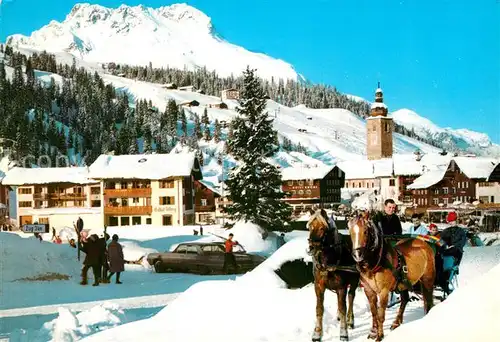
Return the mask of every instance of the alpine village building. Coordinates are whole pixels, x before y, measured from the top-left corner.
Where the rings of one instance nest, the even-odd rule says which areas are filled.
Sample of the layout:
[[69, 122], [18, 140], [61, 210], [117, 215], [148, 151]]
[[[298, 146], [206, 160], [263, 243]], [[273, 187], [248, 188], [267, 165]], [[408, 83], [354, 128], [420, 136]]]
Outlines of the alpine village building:
[[57, 230], [67, 227], [72, 228], [78, 217], [82, 218], [86, 227], [145, 225], [165, 226], [194, 224], [195, 218], [194, 183], [203, 177], [198, 160], [193, 153], [173, 154], [123, 155], [102, 155], [89, 167], [41, 168], [25, 168], [15, 167], [8, 171], [2, 183], [17, 191], [17, 221], [19, 225], [35, 223], [46, 223]]
[[387, 199], [392, 198], [406, 213], [419, 212], [436, 209], [442, 210], [449, 207], [476, 201], [480, 202], [479, 207], [484, 206], [487, 202], [489, 207], [493, 207], [495, 202], [500, 204], [500, 183], [496, 180], [500, 178], [499, 159], [470, 156], [460, 156], [447, 153], [429, 153], [423, 154], [419, 152], [393, 155], [393, 134], [394, 128], [393, 119], [389, 117], [387, 107], [383, 102], [383, 92], [379, 85], [375, 92], [375, 101], [371, 106], [371, 115], [366, 119], [367, 141], [366, 159], [340, 162], [338, 166], [346, 172], [344, 190], [358, 195], [367, 192], [371, 192], [379, 198], [377, 209], [382, 209], [381, 204]]

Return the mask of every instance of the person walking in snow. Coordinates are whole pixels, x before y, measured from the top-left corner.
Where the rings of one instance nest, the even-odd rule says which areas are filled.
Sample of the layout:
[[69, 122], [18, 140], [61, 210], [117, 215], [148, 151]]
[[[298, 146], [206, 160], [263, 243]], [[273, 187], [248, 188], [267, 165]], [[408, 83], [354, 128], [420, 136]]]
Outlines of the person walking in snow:
[[423, 223], [421, 221], [421, 216], [415, 213], [412, 216], [412, 223], [409, 228], [409, 232], [412, 236], [421, 235], [428, 235], [429, 233], [427, 229]]
[[112, 242], [108, 246], [108, 255], [109, 267], [110, 273], [107, 278], [108, 282], [110, 281], [112, 276], [116, 273], [116, 284], [123, 284], [120, 280], [120, 276], [123, 271], [124, 273], [124, 268], [125, 262], [123, 253], [123, 249], [120, 243], [118, 243], [119, 238], [117, 234], [112, 235]]
[[236, 260], [234, 255], [233, 252], [233, 248], [234, 246], [239, 244], [238, 241], [233, 241], [234, 234], [230, 233], [227, 240], [225, 242], [225, 252], [223, 270], [224, 273], [228, 274], [228, 269], [230, 264], [234, 269], [237, 274], [238, 269], [238, 265], [236, 264]]
[[98, 286], [100, 277], [100, 248], [97, 235], [93, 234], [84, 242], [80, 248], [86, 255], [84, 261], [81, 275], [82, 279], [80, 283], [82, 285], [88, 285], [87, 276], [89, 268], [92, 268], [94, 276], [94, 282], [93, 286]]

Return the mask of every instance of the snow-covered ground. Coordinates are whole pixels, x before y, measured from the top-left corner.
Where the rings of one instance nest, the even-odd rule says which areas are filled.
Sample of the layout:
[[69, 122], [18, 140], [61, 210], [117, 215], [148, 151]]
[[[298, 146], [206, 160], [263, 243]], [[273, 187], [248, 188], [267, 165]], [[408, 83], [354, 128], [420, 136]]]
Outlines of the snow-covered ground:
[[[310, 285], [298, 290], [285, 289], [285, 285], [274, 273], [274, 269], [285, 261], [298, 258], [309, 258], [305, 252], [307, 245], [305, 238], [299, 236], [289, 242], [255, 270], [232, 281], [210, 281], [196, 284], [183, 293], [168, 306], [152, 318], [127, 324], [89, 337], [83, 341], [136, 341], [141, 338], [150, 341], [264, 341], [309, 341], [314, 327], [315, 311], [315, 299], [314, 288]], [[466, 249], [459, 277], [459, 287], [447, 300], [447, 305], [440, 309], [441, 303], [436, 306], [436, 313], [426, 319], [426, 324], [419, 324], [420, 329], [425, 325], [429, 331], [427, 341], [443, 341], [432, 337], [432, 327], [446, 326], [447, 321], [455, 327], [447, 330], [452, 341], [471, 341], [470, 337], [473, 331], [481, 341], [495, 341], [498, 336], [498, 330], [490, 329], [493, 325], [492, 317], [498, 317], [498, 304], [500, 297], [493, 284], [483, 289], [481, 284], [493, 280], [499, 271], [500, 247], [477, 247]], [[356, 328], [350, 332], [351, 341], [365, 341], [371, 326], [371, 316], [364, 293], [358, 290], [354, 309]], [[328, 292], [325, 299], [324, 332], [324, 341], [338, 341], [339, 328], [336, 319], [336, 296]], [[421, 302], [411, 302], [406, 309], [405, 322], [412, 322], [424, 316]], [[393, 333], [388, 330], [396, 314], [398, 305], [387, 310], [385, 331], [389, 338]], [[406, 341], [414, 335], [393, 334], [399, 338], [393, 341]], [[482, 310], [464, 311], [468, 304], [473, 302]], [[194, 320], [192, 311], [185, 308], [196, 307], [196, 316], [204, 319]], [[462, 325], [454, 325], [455, 316], [461, 316]], [[232, 300], [233, 306], [221, 305], [225, 300]], [[465, 319], [474, 314], [480, 318]], [[467, 335], [462, 332], [466, 330], [471, 331]]]
[[[171, 302], [181, 293], [197, 282], [208, 280], [221, 280], [234, 279], [233, 275], [205, 276], [190, 274], [155, 274], [146, 262], [141, 265], [126, 265], [126, 270], [122, 277], [123, 284], [102, 284], [98, 287], [79, 285], [81, 264], [77, 259], [77, 251], [66, 243], [59, 245], [49, 242], [51, 234], [43, 234], [44, 241], [37, 240], [31, 234], [0, 232], [0, 254], [3, 259], [0, 263], [1, 285], [0, 318], [5, 324], [0, 324], [0, 337], [7, 335], [14, 341], [25, 339], [38, 341], [49, 340], [52, 333], [55, 341], [71, 341], [109, 327], [147, 317]], [[119, 234], [126, 260], [135, 261], [151, 252], [172, 250], [179, 242], [221, 240], [209, 234], [213, 233], [226, 238], [230, 232], [217, 226], [204, 226], [204, 236], [192, 236], [193, 229], [199, 230], [199, 226], [177, 227], [131, 226], [130, 227], [108, 228], [108, 234]], [[274, 234], [270, 234], [266, 241], [261, 239], [261, 231], [256, 225], [237, 223], [231, 230], [235, 237], [249, 252], [270, 255], [276, 248]], [[67, 230], [67, 238], [73, 237], [72, 232]], [[101, 235], [103, 231], [90, 231]], [[81, 253], [82, 262], [85, 255]]]

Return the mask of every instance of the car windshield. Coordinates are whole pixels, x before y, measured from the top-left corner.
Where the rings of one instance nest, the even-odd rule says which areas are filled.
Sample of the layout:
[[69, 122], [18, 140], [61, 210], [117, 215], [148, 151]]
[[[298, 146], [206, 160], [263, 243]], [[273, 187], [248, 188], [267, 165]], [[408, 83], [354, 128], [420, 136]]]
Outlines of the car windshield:
[[240, 245], [235, 245], [233, 248], [233, 252], [236, 253], [246, 253], [245, 249]]

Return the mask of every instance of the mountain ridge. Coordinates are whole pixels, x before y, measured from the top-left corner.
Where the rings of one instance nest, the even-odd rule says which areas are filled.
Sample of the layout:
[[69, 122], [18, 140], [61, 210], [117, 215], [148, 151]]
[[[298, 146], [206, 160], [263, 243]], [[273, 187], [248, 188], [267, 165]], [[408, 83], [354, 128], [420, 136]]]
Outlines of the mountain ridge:
[[261, 53], [252, 52], [223, 40], [216, 32], [210, 18], [195, 8], [186, 4], [176, 4], [154, 8], [141, 5], [135, 6], [122, 5], [116, 9], [85, 3], [75, 5], [63, 22], [52, 21], [40, 29], [33, 32], [29, 37], [20, 34], [12, 35], [7, 38], [7, 44], [14, 47], [36, 48], [50, 52], [68, 52], [79, 58], [87, 61], [105, 63], [111, 62], [135, 65], [147, 65], [151, 62], [156, 67], [171, 67], [181, 69], [187, 68], [193, 70], [205, 66], [210, 70], [216, 70], [220, 76], [238, 75], [249, 65], [258, 70], [258, 75], [264, 79], [278, 78], [298, 80], [302, 78], [289, 63], [273, 58]]

